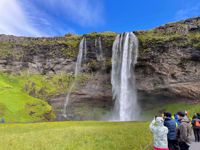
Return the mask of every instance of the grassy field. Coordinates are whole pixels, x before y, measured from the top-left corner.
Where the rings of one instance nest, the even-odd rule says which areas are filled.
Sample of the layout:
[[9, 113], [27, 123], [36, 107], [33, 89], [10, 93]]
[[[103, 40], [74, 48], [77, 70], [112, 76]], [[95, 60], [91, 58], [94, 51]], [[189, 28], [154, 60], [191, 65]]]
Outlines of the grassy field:
[[22, 124], [0, 124], [0, 150], [151, 150], [152, 140], [152, 136], [149, 130], [149, 123], [147, 122], [91, 122], [53, 122], [51, 123]]

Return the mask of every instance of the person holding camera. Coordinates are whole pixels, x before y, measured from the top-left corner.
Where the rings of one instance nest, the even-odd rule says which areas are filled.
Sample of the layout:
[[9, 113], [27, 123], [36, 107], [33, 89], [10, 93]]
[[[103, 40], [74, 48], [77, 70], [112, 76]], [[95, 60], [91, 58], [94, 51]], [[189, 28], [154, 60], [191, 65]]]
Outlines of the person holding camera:
[[154, 140], [154, 150], [169, 150], [168, 147], [168, 139], [167, 141], [168, 128], [164, 126], [164, 121], [162, 117], [159, 117], [155, 116], [155, 118], [153, 120], [150, 125], [150, 129], [153, 134]]

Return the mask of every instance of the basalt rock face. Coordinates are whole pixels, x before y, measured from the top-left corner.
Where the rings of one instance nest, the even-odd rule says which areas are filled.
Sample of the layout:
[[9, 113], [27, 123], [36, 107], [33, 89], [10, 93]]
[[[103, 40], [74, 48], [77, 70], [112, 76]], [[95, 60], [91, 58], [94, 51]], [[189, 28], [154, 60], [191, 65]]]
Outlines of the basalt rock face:
[[200, 29], [200, 18], [194, 18], [183, 21], [175, 23], [168, 24], [154, 29], [149, 31], [140, 31], [136, 32], [140, 41], [140, 54], [139, 61], [136, 68], [138, 90], [143, 91], [154, 94], [160, 94], [175, 97], [173, 96], [184, 97], [191, 99], [199, 99], [200, 93]]
[[[20, 72], [24, 70], [28, 70], [31, 73], [49, 74], [50, 73], [67, 72], [65, 73], [73, 72], [76, 59], [78, 53], [78, 49], [79, 43], [81, 39], [81, 36], [68, 34], [64, 37], [41, 38], [19, 37], [4, 35], [0, 35], [0, 70], [6, 72]], [[112, 42], [116, 33], [111, 33], [103, 33], [102, 34], [94, 33], [89, 35], [85, 35], [87, 38], [87, 44], [89, 51], [88, 56], [88, 62], [94, 60], [95, 60], [95, 46], [94, 42], [95, 38], [100, 37], [102, 38], [104, 51], [106, 57], [110, 58], [111, 55]], [[94, 67], [93, 65], [89, 67]]]
[[[27, 70], [31, 73], [41, 73], [39, 74], [55, 73], [61, 71], [68, 71], [68, 72], [72, 70], [72, 66], [75, 60], [76, 53], [76, 49], [78, 46], [79, 41], [79, 37], [74, 35], [74, 36], [59, 37], [51, 38], [39, 38], [19, 37], [3, 35], [0, 35], [0, 67], [1, 71], [8, 72], [16, 72], [18, 73], [22, 71]], [[66, 51], [70, 48], [70, 52]], [[73, 44], [73, 47], [70, 46]]]
[[[192, 100], [197, 100], [200, 96], [200, 18], [194, 18], [164, 25], [151, 30], [143, 31], [135, 31], [140, 43], [139, 46], [139, 56], [137, 65], [135, 67], [136, 82], [140, 100], [148, 99], [151, 95], [154, 98], [161, 96], [184, 98], [188, 98]], [[67, 35], [63, 37], [53, 38], [31, 38], [0, 35], [0, 71], [19, 73], [25, 70], [30, 72], [28, 73], [51, 74], [55, 74], [60, 72], [71, 73], [73, 74], [77, 55], [78, 53], [78, 46], [82, 37], [75, 35]], [[84, 63], [82, 72], [88, 75], [88, 80], [80, 85], [77, 89], [72, 92], [68, 111], [69, 119], [75, 119], [79, 120], [86, 119], [100, 119], [101, 116], [111, 110], [113, 105], [110, 78], [112, 50], [112, 45], [116, 35], [116, 33], [108, 32], [103, 33], [93, 33], [85, 35], [87, 41], [88, 53], [86, 62]], [[53, 105], [59, 117], [65, 100], [65, 95], [55, 95], [49, 99], [49, 103]], [[102, 69], [102, 62], [97, 61], [95, 47], [95, 39], [100, 37], [102, 41], [102, 47], [105, 58], [105, 67]]]

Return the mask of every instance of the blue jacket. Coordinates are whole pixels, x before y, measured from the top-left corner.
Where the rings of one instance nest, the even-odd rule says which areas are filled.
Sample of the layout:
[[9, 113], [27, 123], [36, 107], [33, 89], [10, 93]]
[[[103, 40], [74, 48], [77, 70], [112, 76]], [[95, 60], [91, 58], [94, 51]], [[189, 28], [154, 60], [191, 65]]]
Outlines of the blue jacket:
[[164, 123], [164, 127], [165, 125], [168, 129], [169, 130], [168, 135], [167, 135], [169, 140], [176, 140], [176, 124], [175, 120], [174, 120], [170, 118], [165, 118]]
[[178, 126], [180, 125], [180, 122], [178, 118], [178, 117], [177, 113], [174, 117], [175, 117], [175, 120]]

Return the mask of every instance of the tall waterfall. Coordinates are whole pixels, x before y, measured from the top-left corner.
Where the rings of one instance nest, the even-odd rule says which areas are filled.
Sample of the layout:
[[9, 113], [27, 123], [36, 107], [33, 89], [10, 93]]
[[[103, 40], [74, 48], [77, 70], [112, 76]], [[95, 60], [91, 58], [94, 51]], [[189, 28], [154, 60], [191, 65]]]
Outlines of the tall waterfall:
[[113, 99], [115, 100], [114, 113], [113, 119], [116, 120], [123, 121], [127, 121], [136, 120], [139, 112], [137, 100], [137, 94], [135, 84], [135, 77], [134, 72], [135, 64], [137, 63], [138, 49], [138, 40], [136, 36], [131, 32], [129, 33], [125, 33], [118, 35], [117, 36], [114, 42], [112, 52], [112, 70], [111, 79], [113, 95]]
[[77, 77], [81, 71], [82, 62], [86, 60], [87, 58], [87, 41], [85, 37], [84, 36], [79, 45], [79, 52], [77, 58], [75, 70], [75, 79], [71, 86], [70, 87], [69, 91], [66, 97], [65, 104], [64, 102], [63, 115], [66, 119], [67, 117], [67, 107], [69, 103], [70, 96], [73, 89], [76, 85]]

